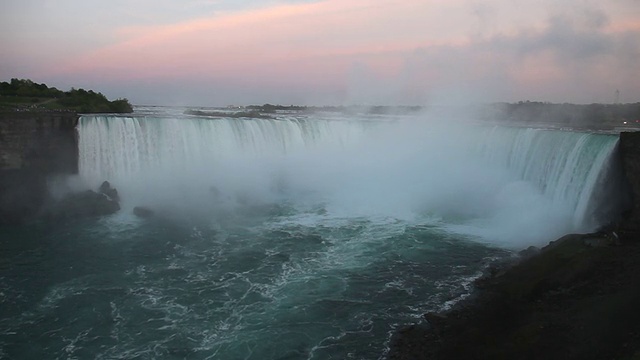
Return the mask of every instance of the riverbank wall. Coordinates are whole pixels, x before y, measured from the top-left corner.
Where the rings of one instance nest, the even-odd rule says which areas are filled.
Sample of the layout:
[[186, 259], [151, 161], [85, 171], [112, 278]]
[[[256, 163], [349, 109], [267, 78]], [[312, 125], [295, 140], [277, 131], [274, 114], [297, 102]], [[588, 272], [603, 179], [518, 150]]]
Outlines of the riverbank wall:
[[0, 111], [0, 224], [15, 224], [27, 221], [35, 216], [50, 196], [47, 186], [47, 178], [54, 175], [65, 174], [75, 174], [78, 170], [78, 152], [76, 127], [79, 117], [75, 112], [55, 111]]

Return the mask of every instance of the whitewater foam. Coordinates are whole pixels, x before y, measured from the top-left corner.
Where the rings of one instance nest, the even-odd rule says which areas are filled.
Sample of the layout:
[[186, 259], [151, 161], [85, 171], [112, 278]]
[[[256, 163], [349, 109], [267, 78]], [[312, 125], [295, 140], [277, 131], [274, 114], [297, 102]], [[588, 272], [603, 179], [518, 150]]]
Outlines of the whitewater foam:
[[602, 198], [602, 180], [617, 141], [616, 136], [535, 129], [476, 126], [445, 126], [421, 119], [362, 121], [316, 117], [286, 117], [271, 119], [208, 119], [196, 117], [145, 117], [83, 116], [79, 122], [80, 178], [87, 184], [98, 184], [106, 178], [117, 186], [127, 207], [142, 205], [154, 207], [167, 216], [196, 217], [203, 213], [220, 218], [232, 213], [245, 213], [269, 204], [288, 203], [297, 208], [316, 208], [317, 217], [309, 214], [298, 217], [301, 224], [312, 222], [320, 224], [331, 219], [380, 218], [390, 217], [415, 224], [439, 222], [442, 228], [503, 246], [516, 248], [540, 243], [569, 232], [592, 231], [609, 220], [596, 211]]

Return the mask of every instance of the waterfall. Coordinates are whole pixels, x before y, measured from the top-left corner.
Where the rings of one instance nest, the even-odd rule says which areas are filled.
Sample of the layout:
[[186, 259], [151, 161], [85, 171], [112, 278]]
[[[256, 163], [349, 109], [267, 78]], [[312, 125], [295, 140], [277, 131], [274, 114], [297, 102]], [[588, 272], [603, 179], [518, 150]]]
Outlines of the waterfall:
[[82, 116], [79, 121], [79, 170], [81, 177], [93, 184], [105, 179], [124, 180], [159, 169], [166, 169], [174, 172], [196, 167], [210, 167], [221, 161], [242, 157], [258, 159], [303, 151], [317, 146], [340, 147], [356, 141], [366, 130], [367, 124], [344, 121], [317, 121], [293, 118], [284, 120], [268, 119], [234, 119], [162, 118], [106, 116]]
[[599, 220], [596, 216], [596, 208], [601, 200], [612, 201], [611, 197], [619, 197], [614, 192], [621, 189], [611, 189], [606, 182], [617, 181], [617, 178], [607, 178], [610, 168], [616, 164], [611, 158], [619, 138], [614, 135], [512, 127], [495, 127], [485, 130], [478, 138], [477, 149], [487, 160], [508, 169], [518, 178], [534, 183], [553, 203], [566, 205], [572, 210], [575, 229], [593, 228]]
[[185, 204], [206, 207], [212, 198], [202, 194], [213, 188], [232, 197], [260, 199], [264, 202], [278, 201], [274, 196], [289, 195], [289, 200], [319, 204], [341, 216], [385, 216], [408, 219], [417, 214], [440, 220], [455, 231], [507, 242], [516, 235], [528, 241], [551, 238], [570, 232], [591, 232], [611, 220], [617, 213], [622, 190], [612, 157], [618, 138], [612, 135], [510, 127], [466, 126], [444, 126], [420, 119], [362, 119], [307, 117], [282, 117], [271, 119], [216, 119], [184, 116], [160, 117], [83, 116], [79, 122], [79, 176], [88, 186], [108, 179], [125, 193], [123, 198], [146, 204]]

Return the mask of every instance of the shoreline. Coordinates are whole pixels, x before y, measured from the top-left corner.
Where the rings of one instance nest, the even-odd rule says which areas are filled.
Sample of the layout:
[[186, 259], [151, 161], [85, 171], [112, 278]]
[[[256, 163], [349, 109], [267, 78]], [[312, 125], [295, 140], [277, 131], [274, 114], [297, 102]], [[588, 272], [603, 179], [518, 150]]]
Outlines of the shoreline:
[[492, 273], [475, 280], [473, 294], [446, 311], [424, 314], [422, 322], [399, 329], [391, 339], [388, 360], [421, 359], [637, 359], [640, 355], [640, 314], [635, 308], [640, 299], [640, 244], [635, 237], [619, 239], [615, 231], [588, 234], [570, 234], [550, 243], [533, 256], [523, 255], [520, 261], [501, 268], [492, 268]]

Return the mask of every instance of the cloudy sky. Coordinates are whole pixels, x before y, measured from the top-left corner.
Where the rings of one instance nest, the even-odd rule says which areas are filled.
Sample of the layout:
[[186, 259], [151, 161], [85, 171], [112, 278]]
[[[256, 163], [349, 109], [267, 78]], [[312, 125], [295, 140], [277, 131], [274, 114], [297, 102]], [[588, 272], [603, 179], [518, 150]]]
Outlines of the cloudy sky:
[[616, 89], [622, 102], [640, 102], [640, 0], [482, 0], [109, 0], [4, 0], [0, 1], [0, 80], [27, 78], [66, 90], [72, 87], [95, 89], [111, 98], [126, 97], [136, 104], [211, 105], [276, 103], [285, 104], [439, 104], [522, 100], [585, 103], [614, 101]]

